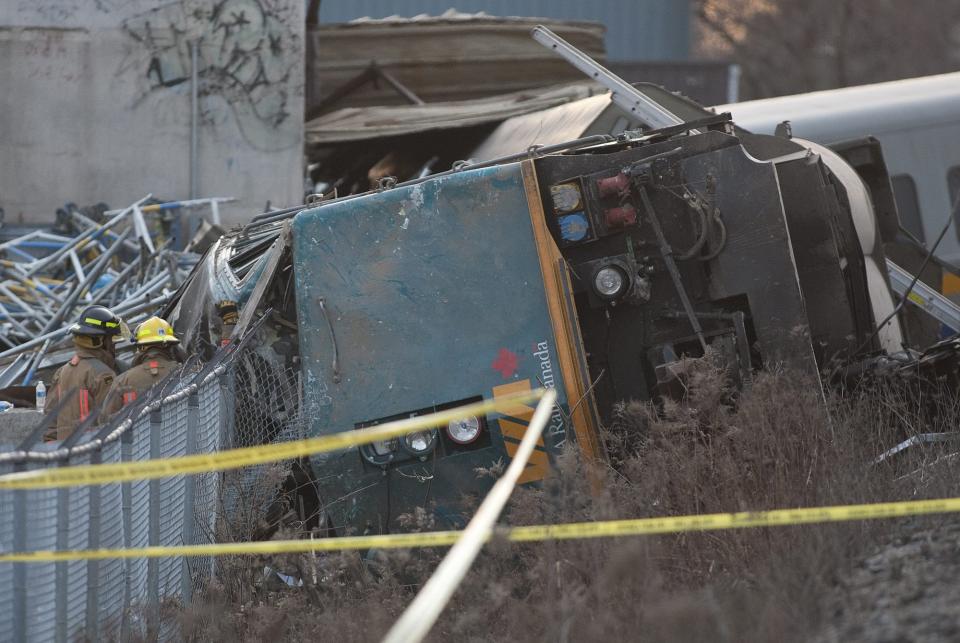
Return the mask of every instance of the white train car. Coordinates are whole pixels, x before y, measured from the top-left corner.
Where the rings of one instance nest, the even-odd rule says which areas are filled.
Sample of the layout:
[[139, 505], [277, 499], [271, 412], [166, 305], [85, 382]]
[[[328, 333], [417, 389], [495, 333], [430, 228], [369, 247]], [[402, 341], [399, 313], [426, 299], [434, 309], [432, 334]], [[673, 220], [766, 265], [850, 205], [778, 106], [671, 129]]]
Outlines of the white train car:
[[[880, 141], [892, 182], [902, 227], [926, 244], [931, 245], [939, 233], [960, 191], [960, 72], [717, 106], [717, 112], [730, 111], [737, 125], [754, 132], [772, 134], [779, 123], [789, 119], [794, 136], [826, 145], [866, 136], [874, 136]], [[960, 225], [955, 224], [937, 248], [936, 256], [955, 264], [960, 263]]]

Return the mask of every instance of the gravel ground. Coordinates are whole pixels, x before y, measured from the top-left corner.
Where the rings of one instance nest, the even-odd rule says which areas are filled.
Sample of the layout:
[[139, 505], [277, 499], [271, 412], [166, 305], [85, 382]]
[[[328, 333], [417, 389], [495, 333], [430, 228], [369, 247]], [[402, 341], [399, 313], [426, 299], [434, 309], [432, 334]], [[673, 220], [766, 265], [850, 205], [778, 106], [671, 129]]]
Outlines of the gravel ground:
[[820, 643], [867, 641], [879, 643], [919, 643], [949, 641], [960, 641], [960, 521], [953, 519], [931, 528], [930, 521], [906, 523], [894, 532], [894, 536], [856, 566], [848, 578], [830, 599], [836, 603], [836, 609]]

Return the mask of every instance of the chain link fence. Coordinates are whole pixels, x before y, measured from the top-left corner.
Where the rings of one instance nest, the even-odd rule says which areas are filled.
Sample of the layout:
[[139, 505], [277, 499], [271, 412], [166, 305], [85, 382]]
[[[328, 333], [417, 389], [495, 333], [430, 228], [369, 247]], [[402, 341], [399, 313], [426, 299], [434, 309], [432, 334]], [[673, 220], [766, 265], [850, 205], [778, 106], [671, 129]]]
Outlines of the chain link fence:
[[[240, 344], [219, 350], [203, 367], [191, 360], [105, 426], [94, 427], [71, 441], [40, 443], [14, 451], [0, 451], [0, 474], [43, 468], [167, 458], [301, 437], [299, 373], [265, 359], [256, 345], [257, 329], [252, 329]], [[250, 467], [225, 474], [211, 473], [93, 486], [31, 490], [0, 490], [0, 548], [3, 552], [168, 546], [212, 542], [242, 531], [250, 538], [249, 525], [231, 525], [245, 521], [263, 521], [264, 511], [278, 504], [277, 486], [264, 485], [265, 467]], [[0, 640], [61, 641], [140, 637], [176, 638], [175, 625], [160, 616], [163, 605], [188, 603], [194, 590], [215, 572], [213, 558], [143, 558], [45, 563], [0, 563]], [[247, 496], [256, 489], [264, 497], [251, 504]]]
[[[231, 389], [234, 393], [235, 421], [232, 437], [234, 447], [244, 447], [280, 441], [298, 440], [305, 437], [305, 423], [300, 411], [300, 371], [279, 364], [257, 350], [246, 350], [237, 360], [231, 372], [233, 380]], [[293, 510], [303, 522], [308, 518], [293, 499], [297, 491], [295, 482], [285, 479], [296, 463], [288, 461], [248, 467], [227, 472], [223, 476], [222, 501], [222, 536], [224, 540], [235, 541], [266, 538], [273, 533]], [[283, 491], [278, 495], [275, 491], [279, 488]]]

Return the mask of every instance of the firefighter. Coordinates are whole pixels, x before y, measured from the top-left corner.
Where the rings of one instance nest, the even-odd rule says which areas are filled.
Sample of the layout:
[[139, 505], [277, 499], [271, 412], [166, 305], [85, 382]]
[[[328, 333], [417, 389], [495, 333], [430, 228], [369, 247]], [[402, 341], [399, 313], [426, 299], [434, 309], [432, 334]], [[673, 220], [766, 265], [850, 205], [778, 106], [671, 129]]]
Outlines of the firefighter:
[[116, 378], [105, 399], [104, 414], [110, 416], [132, 402], [181, 365], [171, 350], [179, 341], [169, 323], [162, 318], [154, 316], [146, 320], [137, 326], [133, 339], [137, 347], [137, 354], [134, 359], [131, 368]]
[[220, 337], [220, 345], [224, 346], [228, 344], [234, 329], [239, 320], [238, 305], [236, 301], [228, 300], [217, 301], [216, 308], [217, 312], [222, 321]]
[[76, 349], [70, 360], [56, 372], [51, 383], [50, 397], [44, 411], [48, 413], [65, 397], [72, 394], [73, 398], [60, 411], [55, 421], [56, 439], [61, 440], [72, 434], [78, 423], [86, 419], [92, 411], [102, 404], [116, 376], [116, 367], [114, 342], [120, 337], [123, 327], [122, 321], [110, 310], [102, 306], [91, 306], [83, 311], [79, 319], [70, 329]]

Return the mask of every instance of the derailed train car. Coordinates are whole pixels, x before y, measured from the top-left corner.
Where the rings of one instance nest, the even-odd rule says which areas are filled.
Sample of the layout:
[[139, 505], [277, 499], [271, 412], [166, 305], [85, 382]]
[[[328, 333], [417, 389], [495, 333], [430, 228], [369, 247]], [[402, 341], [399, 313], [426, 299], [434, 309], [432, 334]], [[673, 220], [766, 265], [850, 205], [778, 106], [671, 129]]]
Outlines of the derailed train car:
[[[254, 380], [270, 371], [299, 373], [300, 392], [272, 421], [281, 426], [294, 405], [310, 436], [335, 433], [542, 386], [555, 388], [559, 398], [548, 428], [521, 481], [542, 481], [560, 450], [576, 447], [588, 460], [605, 458], [598, 432], [619, 400], [656, 398], [674, 385], [682, 359], [716, 352], [741, 382], [757, 367], [782, 362], [817, 375], [830, 363], [854, 364], [901, 350], [903, 339], [888, 286], [879, 237], [895, 206], [873, 203], [869, 186], [831, 151], [784, 137], [753, 135], [736, 128], [727, 115], [699, 113], [682, 125], [605, 140], [591, 139], [447, 173], [365, 194], [265, 216], [219, 240], [168, 312], [195, 348], [218, 340], [213, 303], [223, 299], [239, 300], [243, 312], [235, 333], [269, 309], [251, 390], [237, 394], [260, 397]], [[377, 533], [398, 529], [397, 517], [419, 506], [429, 509], [441, 527], [464, 523], [464, 497], [484, 495], [492, 480], [475, 473], [511, 459], [534, 409], [519, 405], [501, 415], [475, 418], [392, 441], [313, 458], [310, 463], [329, 523], [340, 530]], [[871, 182], [887, 181], [881, 164], [874, 164]]]

